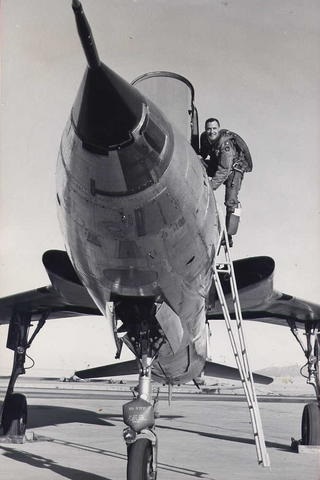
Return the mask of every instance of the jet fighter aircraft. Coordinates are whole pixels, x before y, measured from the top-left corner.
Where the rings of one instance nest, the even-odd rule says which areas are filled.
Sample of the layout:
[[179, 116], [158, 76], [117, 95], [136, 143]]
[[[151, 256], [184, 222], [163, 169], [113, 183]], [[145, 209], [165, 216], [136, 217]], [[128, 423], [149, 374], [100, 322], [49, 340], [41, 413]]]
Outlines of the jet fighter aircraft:
[[[206, 172], [197, 154], [199, 137], [193, 87], [187, 79], [171, 72], [154, 72], [143, 75], [130, 84], [101, 62], [87, 21], [79, 0], [73, 0], [72, 4], [81, 41], [88, 64], [62, 137], [57, 166], [57, 209], [67, 251], [50, 250], [44, 253], [43, 261], [52, 285], [0, 299], [0, 323], [9, 323], [7, 347], [15, 352], [12, 373], [3, 405], [1, 419], [2, 434], [23, 436], [27, 422], [27, 404], [24, 396], [14, 391], [16, 379], [24, 370], [26, 351], [48, 319], [78, 315], [103, 315], [112, 322], [116, 349], [116, 358], [120, 358], [123, 342], [132, 351], [137, 360], [105, 366], [77, 373], [81, 378], [124, 374], [139, 373], [138, 397], [124, 406], [124, 438], [128, 446], [127, 479], [156, 479], [157, 447], [151, 379], [170, 385], [184, 383], [197, 378], [203, 371], [216, 377], [239, 378], [238, 370], [207, 361], [207, 322], [223, 318], [224, 313], [217, 299], [213, 281], [215, 260], [220, 247], [223, 228]], [[256, 257], [233, 262], [243, 318], [288, 326], [300, 342], [308, 361], [308, 381], [315, 386], [317, 401], [305, 407], [302, 424], [302, 441], [306, 444], [320, 444], [320, 400], [319, 349], [320, 306], [273, 291], [274, 261], [268, 257]], [[227, 280], [222, 280], [222, 290], [232, 316], [235, 310], [232, 291]], [[307, 346], [302, 345], [297, 328], [305, 328]], [[259, 375], [252, 375], [255, 381], [268, 384], [272, 379]], [[30, 325], [37, 323], [35, 330], [29, 335]]]

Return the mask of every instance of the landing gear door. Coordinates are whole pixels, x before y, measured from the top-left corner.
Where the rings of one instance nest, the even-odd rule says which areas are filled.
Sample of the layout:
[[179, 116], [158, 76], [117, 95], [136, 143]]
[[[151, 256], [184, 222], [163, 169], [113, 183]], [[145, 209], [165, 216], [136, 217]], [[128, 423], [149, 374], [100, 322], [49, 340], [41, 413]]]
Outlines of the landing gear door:
[[198, 117], [197, 110], [194, 104], [194, 89], [191, 83], [184, 77], [171, 72], [160, 72], [147, 73], [135, 79], [132, 83], [140, 92], [158, 106], [168, 119], [190, 143], [198, 154], [199, 149], [199, 138]]

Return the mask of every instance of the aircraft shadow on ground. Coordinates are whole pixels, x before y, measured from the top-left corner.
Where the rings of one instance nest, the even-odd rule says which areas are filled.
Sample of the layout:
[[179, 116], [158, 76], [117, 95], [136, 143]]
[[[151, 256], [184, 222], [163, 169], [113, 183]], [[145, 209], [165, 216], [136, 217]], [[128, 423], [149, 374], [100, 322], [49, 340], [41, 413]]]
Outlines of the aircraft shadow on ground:
[[117, 417], [117, 415], [110, 415], [83, 409], [80, 409], [67, 407], [35, 405], [28, 405], [28, 428], [36, 428], [46, 426], [69, 423], [81, 423], [105, 426], [113, 426], [115, 425], [106, 419]]
[[[0, 445], [0, 452], [4, 451], [3, 455], [14, 460], [26, 463], [34, 467], [46, 469], [50, 469], [52, 471], [72, 480], [111, 480], [110, 478], [104, 477], [91, 473], [68, 467], [61, 466], [51, 459], [29, 453], [30, 452], [21, 451], [5, 446]], [[127, 455], [123, 453], [81, 444], [53, 438], [39, 436], [38, 441], [46, 441], [61, 445], [63, 446], [118, 459], [127, 462]], [[191, 469], [184, 467], [159, 462], [158, 465], [159, 470], [163, 470], [167, 472], [172, 472], [180, 474], [185, 477], [208, 478], [206, 472]]]
[[[36, 428], [53, 425], [79, 422], [93, 425], [110, 426], [115, 426], [115, 424], [122, 421], [122, 414], [109, 414], [94, 412], [89, 410], [66, 407], [35, 405], [29, 405], [28, 410], [28, 429]], [[3, 455], [17, 461], [23, 462], [37, 468], [47, 469], [59, 474], [64, 477], [71, 480], [111, 480], [110, 478], [104, 477], [76, 469], [60, 465], [51, 459], [36, 455], [31, 453], [0, 445], [0, 452], [3, 451]], [[115, 458], [126, 461], [126, 454], [120, 452], [112, 451], [49, 437], [36, 434], [36, 441], [46, 441], [72, 448]], [[187, 477], [206, 478], [207, 473], [169, 464], [159, 463], [158, 468], [163, 471], [178, 473]], [[161, 415], [161, 419], [168, 420], [172, 420], [184, 418], [184, 415]]]
[[[0, 445], [0, 454], [3, 450], [3, 456], [4, 456], [13, 460], [25, 463], [35, 468], [39, 468], [49, 470], [71, 480], [110, 480], [112, 478], [102, 477], [93, 473], [60, 465], [53, 460], [49, 458], [33, 454], [29, 452], [23, 451]], [[126, 454], [120, 452], [103, 449], [68, 441], [42, 436], [38, 436], [37, 440], [49, 442], [78, 450], [114, 458], [126, 462], [127, 458]], [[163, 463], [159, 462], [158, 465], [159, 470], [180, 474], [184, 477], [207, 478], [207, 472], [192, 469], [175, 465]]]
[[[94, 412], [91, 410], [80, 409], [68, 407], [51, 406], [43, 405], [28, 405], [28, 429], [67, 423], [82, 423], [94, 425], [109, 426], [115, 426], [115, 423], [122, 422], [123, 418], [122, 414], [111, 414], [99, 412]], [[170, 420], [175, 420], [183, 417], [183, 415], [161, 415], [161, 419]]]
[[[39, 405], [32, 405], [28, 407], [28, 429], [60, 424], [75, 423], [82, 423], [94, 425], [109, 426], [114, 426], [123, 421], [122, 414], [111, 414], [82, 409], [66, 407]], [[23, 462], [35, 467], [51, 470], [70, 480], [112, 480], [109, 478], [105, 477], [57, 464], [53, 460], [27, 452], [18, 450], [0, 445], [0, 451], [3, 450], [5, 456], [17, 461]], [[233, 442], [237, 442], [247, 444], [255, 444], [253, 439], [237, 436], [220, 434], [182, 428], [169, 425], [159, 425], [158, 423], [157, 428], [167, 430], [173, 430], [178, 432], [194, 434], [209, 438]], [[79, 444], [58, 439], [40, 436], [38, 440], [45, 440], [82, 450], [86, 450], [100, 454], [117, 458], [126, 462], [126, 455], [121, 453]], [[172, 465], [160, 463], [158, 468], [170, 472], [180, 473], [186, 476], [200, 478], [205, 478], [206, 472], [195, 471]], [[283, 451], [295, 453], [291, 450], [289, 445], [270, 441], [266, 441], [266, 446], [270, 448], [275, 448]], [[168, 420], [174, 420], [184, 418], [184, 415], [161, 415], [159, 419]]]
[[[252, 439], [243, 437], [227, 435], [218, 434], [186, 429], [176, 427], [160, 425], [157, 425], [157, 429], [158, 428], [177, 431], [187, 433], [195, 434], [206, 437], [216, 439], [222, 440], [242, 443], [249, 444], [255, 444], [253, 437]], [[287, 452], [296, 453], [291, 449], [291, 445], [278, 443], [276, 442], [265, 441], [266, 447], [271, 448], [275, 448]]]
[[49, 470], [68, 479], [73, 480], [112, 480], [104, 476], [103, 477], [90, 472], [84, 471], [74, 468], [63, 466], [58, 464], [54, 461], [52, 459], [30, 453], [29, 452], [21, 451], [8, 447], [0, 446], [0, 449], [4, 451], [3, 455], [8, 458], [17, 461], [27, 464], [35, 468], [39, 468], [45, 470]]
[[[28, 407], [28, 429], [37, 428], [46, 426], [70, 423], [82, 423], [94, 425], [109, 426], [114, 426], [123, 420], [122, 414], [112, 414], [96, 412], [89, 410], [66, 407], [37, 405], [32, 405]], [[254, 444], [254, 440], [249, 438], [215, 433], [210, 433], [197, 430], [193, 430], [176, 427], [168, 425], [161, 425], [157, 424], [157, 428], [165, 429], [194, 434], [210, 438], [249, 444]], [[290, 445], [270, 441], [266, 441], [266, 446], [270, 448], [275, 448], [284, 451], [294, 453]], [[184, 418], [184, 415], [161, 415], [160, 420], [174, 420]]]
[[[123, 422], [122, 414], [112, 414], [96, 412], [89, 410], [66, 407], [39, 405], [29, 405], [28, 410], [28, 429], [36, 428], [53, 425], [69, 423], [82, 423], [94, 425], [109, 426], [114, 426], [119, 422]], [[193, 430], [170, 426], [160, 425], [158, 423], [157, 428], [197, 434], [205, 437], [249, 444], [254, 444], [254, 440], [243, 437], [219, 434]], [[275, 442], [266, 441], [266, 446], [269, 447], [292, 452], [291, 446]], [[160, 415], [160, 419], [165, 420], [174, 420], [184, 418], [184, 415]]]

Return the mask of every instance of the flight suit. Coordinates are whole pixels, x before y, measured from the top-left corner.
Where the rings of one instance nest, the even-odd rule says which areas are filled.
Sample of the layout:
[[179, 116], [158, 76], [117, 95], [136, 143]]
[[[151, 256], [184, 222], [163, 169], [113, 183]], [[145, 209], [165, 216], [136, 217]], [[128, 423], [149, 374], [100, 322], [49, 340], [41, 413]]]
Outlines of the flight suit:
[[[238, 226], [231, 222], [232, 214], [239, 205], [238, 195], [240, 190], [244, 171], [243, 163], [244, 159], [243, 153], [236, 148], [236, 144], [234, 140], [234, 134], [227, 130], [220, 130], [220, 134], [214, 143], [209, 142], [204, 131], [200, 138], [200, 153], [206, 163], [208, 176], [211, 177], [210, 183], [213, 190], [216, 190], [220, 185], [224, 184], [225, 188], [226, 221], [227, 230], [230, 235], [235, 235]], [[208, 155], [210, 156], [210, 160], [205, 160]]]

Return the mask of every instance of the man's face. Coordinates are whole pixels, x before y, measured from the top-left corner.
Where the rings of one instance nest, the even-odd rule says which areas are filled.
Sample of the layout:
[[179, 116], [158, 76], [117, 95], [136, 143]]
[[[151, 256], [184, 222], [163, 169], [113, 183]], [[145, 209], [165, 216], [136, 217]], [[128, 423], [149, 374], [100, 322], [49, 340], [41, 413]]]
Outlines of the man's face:
[[212, 142], [218, 137], [220, 128], [217, 122], [215, 121], [211, 122], [208, 122], [206, 126], [206, 133], [209, 141]]

